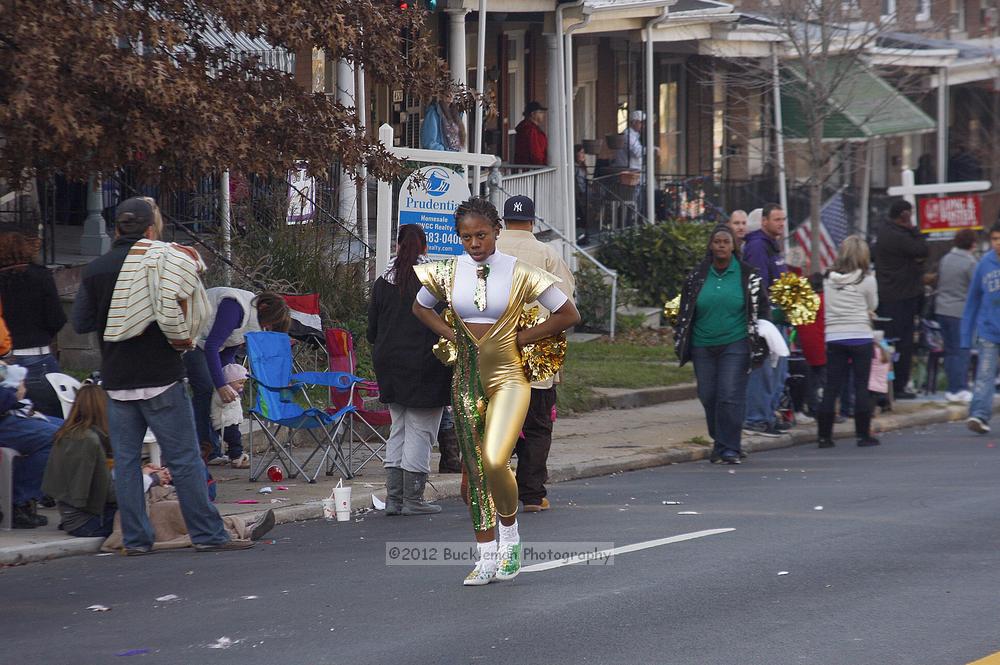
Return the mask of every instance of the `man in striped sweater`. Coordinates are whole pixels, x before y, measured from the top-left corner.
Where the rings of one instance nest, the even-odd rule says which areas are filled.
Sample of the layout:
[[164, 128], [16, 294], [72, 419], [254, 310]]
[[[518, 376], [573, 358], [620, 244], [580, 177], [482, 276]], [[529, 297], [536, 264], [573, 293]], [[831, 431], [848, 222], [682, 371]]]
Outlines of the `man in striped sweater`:
[[[109, 433], [115, 460], [115, 486], [123, 533], [124, 551], [128, 556], [151, 553], [155, 537], [146, 512], [141, 469], [141, 447], [147, 427], [151, 429], [169, 464], [183, 516], [196, 551], [242, 550], [252, 546], [252, 542], [230, 540], [217, 509], [209, 501], [181, 353], [185, 317], [177, 312], [190, 312], [191, 300], [173, 302], [168, 309], [156, 304], [170, 281], [188, 283], [184, 280], [171, 280], [164, 272], [164, 261], [142, 263], [143, 279], [136, 279], [138, 268], [125, 269], [126, 264], [143, 258], [152, 246], [168, 252], [157, 241], [163, 224], [158, 207], [150, 197], [138, 197], [126, 200], [117, 207], [116, 238], [111, 250], [86, 266], [73, 308], [72, 323], [78, 333], [98, 332], [101, 342], [102, 382], [109, 395]], [[127, 326], [109, 319], [113, 301], [141, 303], [148, 297], [149, 303], [132, 308]], [[155, 294], [144, 291], [152, 283]], [[171, 338], [165, 334], [163, 326], [170, 330]], [[164, 315], [173, 320], [164, 323]]]

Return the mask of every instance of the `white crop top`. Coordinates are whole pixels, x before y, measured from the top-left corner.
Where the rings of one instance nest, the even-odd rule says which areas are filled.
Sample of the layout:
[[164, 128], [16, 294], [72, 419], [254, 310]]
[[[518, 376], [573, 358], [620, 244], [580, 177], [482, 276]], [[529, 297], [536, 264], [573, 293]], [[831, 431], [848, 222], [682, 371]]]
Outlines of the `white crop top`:
[[[508, 305], [516, 260], [515, 257], [497, 251], [480, 263], [490, 265], [490, 271], [486, 281], [487, 293], [485, 311], [479, 311], [474, 302], [477, 263], [464, 253], [458, 258], [454, 283], [453, 306], [457, 315], [466, 323], [493, 324], [502, 316]], [[538, 298], [539, 303], [550, 311], [557, 311], [569, 298], [553, 283]], [[418, 293], [416, 299], [421, 306], [431, 309], [437, 305], [438, 301], [425, 286]]]

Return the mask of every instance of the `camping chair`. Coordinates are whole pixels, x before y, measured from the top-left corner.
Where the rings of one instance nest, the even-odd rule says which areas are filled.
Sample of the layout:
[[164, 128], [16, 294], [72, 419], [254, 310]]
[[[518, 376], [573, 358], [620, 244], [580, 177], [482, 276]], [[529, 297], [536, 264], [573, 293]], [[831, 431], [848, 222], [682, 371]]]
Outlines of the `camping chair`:
[[[330, 387], [332, 392], [349, 392], [353, 385], [362, 380], [347, 373], [335, 372], [322, 372], [292, 373], [292, 354], [290, 337], [284, 333], [270, 332], [252, 332], [245, 336], [255, 397], [254, 404], [250, 411], [251, 418], [260, 425], [267, 441], [267, 448], [256, 467], [253, 462], [253, 445], [250, 446], [251, 464], [250, 481], [256, 481], [262, 472], [275, 461], [280, 462], [291, 479], [300, 473], [311, 483], [315, 483], [320, 471], [326, 468], [326, 475], [332, 475], [335, 466], [346, 479], [352, 477], [351, 469], [346, 462], [338, 439], [342, 440], [344, 420], [354, 409], [350, 406], [328, 412], [312, 406], [305, 389], [309, 385], [320, 385]], [[293, 453], [293, 438], [300, 431], [308, 432], [316, 446], [300, 465]], [[319, 454], [319, 461], [311, 478], [306, 471], [306, 467]], [[302, 406], [294, 401], [295, 395], [301, 395], [309, 406]]]
[[[351, 468], [355, 472], [362, 470], [363, 466], [374, 459], [384, 462], [384, 453], [387, 441], [376, 428], [391, 425], [391, 416], [387, 409], [368, 409], [365, 405], [365, 400], [377, 398], [379, 394], [377, 383], [370, 381], [362, 380], [359, 384], [351, 387], [349, 394], [330, 392], [331, 403], [334, 408], [341, 409], [349, 406], [353, 409], [349, 416], [350, 420], [350, 437], [348, 441], [348, 460], [352, 462], [358, 457], [358, 464]], [[327, 352], [329, 356], [329, 366], [331, 371], [344, 372], [354, 375], [356, 371], [356, 357], [351, 333], [345, 329], [333, 328], [326, 331]], [[357, 436], [360, 431], [369, 435], [366, 437]], [[356, 428], [356, 423], [362, 426]]]
[[[68, 417], [75, 399], [77, 392], [82, 386], [81, 382], [71, 376], [60, 373], [49, 373], [44, 376], [54, 390], [59, 400], [64, 419]], [[160, 448], [155, 437], [148, 428], [143, 441], [143, 454], [150, 458], [150, 463], [157, 466], [161, 466], [161, 455]]]

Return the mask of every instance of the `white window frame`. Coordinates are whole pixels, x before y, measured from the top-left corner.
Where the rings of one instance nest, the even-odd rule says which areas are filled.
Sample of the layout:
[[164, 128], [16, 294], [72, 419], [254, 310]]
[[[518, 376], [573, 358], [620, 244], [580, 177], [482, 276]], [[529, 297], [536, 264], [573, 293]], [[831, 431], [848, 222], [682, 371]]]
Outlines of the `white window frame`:
[[926, 22], [931, 20], [932, 3], [931, 0], [916, 0], [917, 10], [915, 17], [916, 22]]
[[898, 7], [897, 4], [897, 0], [880, 0], [880, 15], [882, 19], [895, 20], [897, 16]]

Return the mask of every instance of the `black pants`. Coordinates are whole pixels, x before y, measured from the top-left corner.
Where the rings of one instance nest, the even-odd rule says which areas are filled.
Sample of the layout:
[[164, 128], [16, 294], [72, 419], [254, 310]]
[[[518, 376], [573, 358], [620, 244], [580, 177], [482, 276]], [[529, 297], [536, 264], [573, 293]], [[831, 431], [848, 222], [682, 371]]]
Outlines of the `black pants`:
[[517, 458], [516, 478], [519, 498], [525, 505], [538, 505], [546, 495], [547, 462], [552, 440], [552, 410], [556, 403], [556, 388], [538, 389], [532, 388], [529, 406], [522, 429], [524, 437], [519, 439], [515, 447]]
[[824, 416], [820, 424], [820, 438], [830, 438], [831, 432], [825, 430], [832, 427], [837, 397], [841, 394], [841, 389], [849, 374], [853, 376], [855, 395], [854, 413], [856, 432], [859, 436], [868, 435], [872, 410], [872, 404], [868, 387], [869, 377], [873, 353], [873, 342], [856, 345], [827, 343], [826, 386], [824, 390], [821, 412]]
[[914, 344], [915, 317], [919, 311], [921, 296], [916, 296], [906, 299], [880, 303], [878, 310], [880, 316], [893, 319], [885, 324], [886, 339], [892, 340], [898, 354], [898, 359], [894, 364], [894, 390], [898, 393], [904, 391], [909, 381], [910, 377]]

